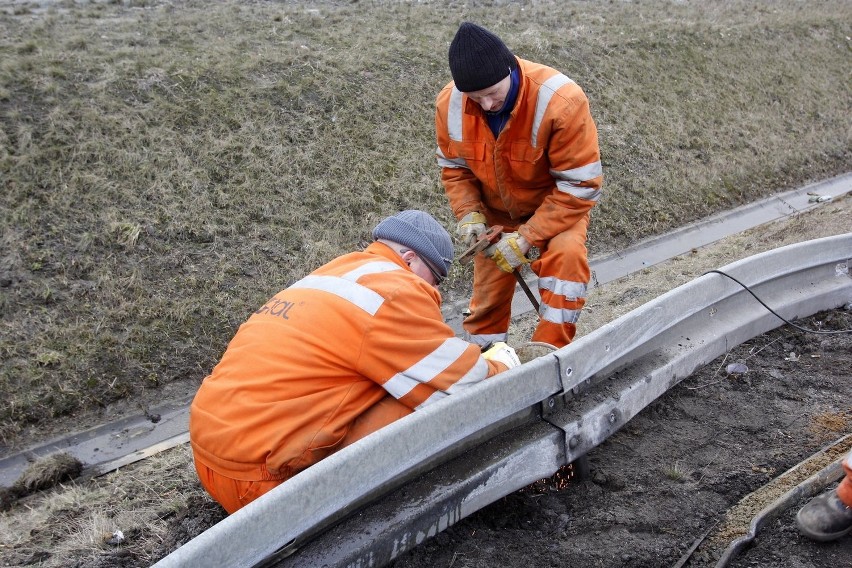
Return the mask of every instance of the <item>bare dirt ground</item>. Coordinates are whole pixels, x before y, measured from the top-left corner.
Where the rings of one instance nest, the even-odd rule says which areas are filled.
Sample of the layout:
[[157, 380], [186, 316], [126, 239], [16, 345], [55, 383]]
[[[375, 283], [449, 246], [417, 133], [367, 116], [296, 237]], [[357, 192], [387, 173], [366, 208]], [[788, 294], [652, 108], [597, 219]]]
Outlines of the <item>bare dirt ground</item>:
[[[737, 347], [683, 381], [588, 455], [590, 473], [557, 491], [546, 481], [505, 497], [446, 530], [394, 562], [394, 568], [599, 566], [650, 567], [711, 567], [731, 540], [744, 533], [756, 507], [737, 507], [744, 498], [757, 491], [758, 509], [774, 500], [780, 490], [767, 485], [825, 446], [852, 432], [852, 334], [816, 335], [784, 326]], [[70, 482], [15, 502], [0, 520], [0, 564], [7, 566], [142, 567], [151, 564], [226, 516], [222, 509], [199, 489], [187, 448], [182, 446], [95, 480]], [[852, 218], [852, 200], [844, 198], [793, 218], [760, 227], [594, 290], [580, 330], [584, 334], [706, 271], [784, 244], [847, 232]], [[799, 502], [774, 521], [729, 565], [777, 568], [852, 566], [852, 537], [820, 545], [799, 536], [792, 521]], [[852, 330], [852, 311], [843, 307], [796, 322], [806, 329], [823, 330]], [[513, 325], [511, 341], [518, 344], [529, 337], [530, 318], [521, 318]], [[735, 362], [746, 364], [748, 372], [729, 376], [725, 368]], [[113, 537], [117, 528], [123, 532], [121, 543]]]

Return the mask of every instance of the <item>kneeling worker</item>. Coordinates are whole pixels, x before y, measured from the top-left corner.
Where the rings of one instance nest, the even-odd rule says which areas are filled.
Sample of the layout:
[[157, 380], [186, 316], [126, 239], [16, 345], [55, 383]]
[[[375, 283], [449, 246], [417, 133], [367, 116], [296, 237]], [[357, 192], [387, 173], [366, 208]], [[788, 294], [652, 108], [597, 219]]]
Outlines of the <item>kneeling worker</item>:
[[520, 363], [513, 349], [501, 342], [482, 354], [479, 346], [457, 338], [441, 316], [438, 285], [447, 275], [453, 254], [452, 238], [430, 214], [410, 209], [385, 219], [373, 229], [374, 241], [364, 251], [348, 253], [332, 261], [275, 295], [242, 324], [220, 361], [199, 388], [190, 409], [190, 438], [199, 479], [207, 492], [231, 514], [317, 461], [410, 413]]

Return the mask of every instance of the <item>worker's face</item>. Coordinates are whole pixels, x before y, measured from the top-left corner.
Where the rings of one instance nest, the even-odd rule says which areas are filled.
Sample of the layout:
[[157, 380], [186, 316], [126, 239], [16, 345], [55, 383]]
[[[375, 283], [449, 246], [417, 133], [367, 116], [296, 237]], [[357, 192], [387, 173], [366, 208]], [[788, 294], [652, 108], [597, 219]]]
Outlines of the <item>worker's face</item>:
[[403, 259], [414, 273], [431, 285], [437, 289], [443, 279], [434, 267], [430, 267], [429, 263], [413, 251], [406, 249], [401, 251]]
[[481, 106], [482, 109], [487, 112], [498, 112], [503, 108], [511, 86], [511, 76], [507, 75], [504, 79], [488, 88], [477, 91], [465, 93], [468, 97]]

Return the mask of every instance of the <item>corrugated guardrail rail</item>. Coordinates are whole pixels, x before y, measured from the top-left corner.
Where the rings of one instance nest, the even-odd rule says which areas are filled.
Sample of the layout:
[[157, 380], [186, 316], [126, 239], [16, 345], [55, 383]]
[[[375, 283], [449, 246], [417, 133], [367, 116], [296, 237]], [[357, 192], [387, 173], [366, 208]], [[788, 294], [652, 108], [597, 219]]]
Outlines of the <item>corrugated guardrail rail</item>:
[[[471, 391], [456, 395], [396, 422], [316, 464], [182, 546], [154, 566], [382, 566], [471, 513], [582, 458], [662, 394], [701, 367], [733, 347], [783, 324], [742, 286], [715, 271], [682, 285], [565, 347], [495, 377]], [[852, 233], [778, 248], [728, 265], [718, 270], [739, 280], [783, 318], [791, 320], [852, 303]]]

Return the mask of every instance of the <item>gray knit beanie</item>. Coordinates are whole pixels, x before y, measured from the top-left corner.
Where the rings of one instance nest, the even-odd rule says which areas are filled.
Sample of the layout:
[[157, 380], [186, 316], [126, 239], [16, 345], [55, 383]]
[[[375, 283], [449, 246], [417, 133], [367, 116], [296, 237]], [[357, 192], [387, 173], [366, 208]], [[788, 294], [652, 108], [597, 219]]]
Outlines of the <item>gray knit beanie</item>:
[[374, 229], [372, 235], [374, 239], [386, 239], [406, 246], [429, 261], [438, 271], [443, 276], [447, 276], [454, 252], [452, 240], [449, 234], [435, 219], [425, 212], [417, 210], [405, 210], [380, 222]]
[[493, 86], [509, 75], [517, 66], [517, 60], [500, 38], [484, 28], [469, 22], [463, 22], [459, 28], [449, 48], [449, 65], [456, 87], [463, 92], [474, 92]]

